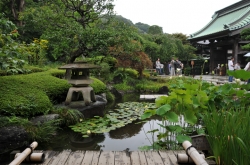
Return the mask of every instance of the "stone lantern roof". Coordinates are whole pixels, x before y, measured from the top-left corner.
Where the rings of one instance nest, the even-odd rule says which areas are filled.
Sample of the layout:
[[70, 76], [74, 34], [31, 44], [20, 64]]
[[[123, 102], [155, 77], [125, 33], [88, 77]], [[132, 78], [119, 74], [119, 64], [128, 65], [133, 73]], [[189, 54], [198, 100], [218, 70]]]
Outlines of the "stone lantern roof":
[[102, 67], [93, 64], [89, 64], [85, 62], [75, 62], [73, 63], [64, 65], [64, 66], [59, 67], [59, 69], [91, 69], [100, 68]]

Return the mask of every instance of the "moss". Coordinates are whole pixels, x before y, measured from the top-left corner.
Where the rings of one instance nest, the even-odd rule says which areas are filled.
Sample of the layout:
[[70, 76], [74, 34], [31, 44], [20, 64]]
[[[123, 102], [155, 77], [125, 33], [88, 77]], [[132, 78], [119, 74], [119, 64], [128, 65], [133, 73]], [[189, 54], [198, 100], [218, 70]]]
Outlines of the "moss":
[[94, 89], [95, 94], [107, 93], [105, 92], [107, 92], [107, 88], [105, 84], [100, 80], [96, 78], [92, 77], [91, 78], [93, 81], [94, 82], [89, 85]]
[[38, 114], [45, 113], [52, 108], [53, 103], [58, 102], [65, 99], [65, 96], [70, 85], [68, 84], [66, 80], [56, 78], [56, 77], [52, 76], [52, 71], [48, 72], [42, 72], [25, 75], [5, 76], [0, 78], [0, 89], [1, 93], [0, 98], [0, 114], [14, 115], [21, 116], [32, 116]]
[[111, 102], [115, 101], [115, 97], [112, 93], [108, 91], [106, 94], [107, 100], [109, 102]]
[[25, 68], [23, 69], [29, 70], [31, 73], [42, 72], [44, 71], [44, 69], [39, 67], [28, 65], [23, 67]]
[[[22, 75], [4, 76], [0, 78], [0, 89], [1, 93], [0, 98], [0, 114], [8, 115], [25, 116], [27, 117], [45, 113], [49, 111], [52, 108], [53, 104], [64, 102], [66, 97], [68, 90], [71, 86], [67, 80], [56, 78], [59, 77], [64, 77], [65, 70], [51, 69], [49, 71], [43, 72], [34, 73], [26, 75]], [[91, 77], [95, 81], [91, 84], [96, 94], [105, 93], [107, 90], [106, 85], [101, 81], [95, 78]]]

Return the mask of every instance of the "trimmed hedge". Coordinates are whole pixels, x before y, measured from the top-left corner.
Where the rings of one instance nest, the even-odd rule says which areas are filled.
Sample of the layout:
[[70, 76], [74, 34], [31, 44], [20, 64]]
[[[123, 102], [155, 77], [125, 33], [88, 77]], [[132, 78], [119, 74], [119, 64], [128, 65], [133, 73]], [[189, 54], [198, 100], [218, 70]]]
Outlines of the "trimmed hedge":
[[[28, 117], [48, 112], [53, 106], [53, 104], [60, 103], [65, 101], [68, 90], [71, 85], [64, 79], [60, 79], [56, 77], [63, 77], [65, 72], [64, 70], [52, 69], [45, 72], [34, 73], [26, 75], [20, 75], [6, 76], [0, 77], [0, 92], [1, 90], [0, 99], [0, 115], [10, 115], [23, 116]], [[95, 78], [90, 78], [95, 81], [90, 85], [93, 87], [96, 94], [103, 93], [107, 91], [106, 85], [99, 80]]]

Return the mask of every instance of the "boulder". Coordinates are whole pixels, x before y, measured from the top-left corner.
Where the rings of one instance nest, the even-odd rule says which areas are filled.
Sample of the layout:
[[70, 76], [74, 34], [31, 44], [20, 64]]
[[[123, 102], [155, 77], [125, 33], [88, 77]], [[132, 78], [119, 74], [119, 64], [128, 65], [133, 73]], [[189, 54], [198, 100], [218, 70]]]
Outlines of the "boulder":
[[46, 115], [38, 116], [32, 118], [30, 121], [35, 125], [42, 124], [49, 121], [54, 120], [59, 118], [59, 114], [50, 114]]
[[168, 95], [170, 91], [169, 90], [167, 86], [163, 86], [160, 88], [159, 89], [157, 93], [160, 94], [164, 94]]
[[0, 128], [0, 153], [3, 153], [8, 152], [15, 149], [22, 147], [25, 145], [29, 145], [29, 138], [28, 134], [25, 130], [25, 129], [19, 126], [8, 126]]

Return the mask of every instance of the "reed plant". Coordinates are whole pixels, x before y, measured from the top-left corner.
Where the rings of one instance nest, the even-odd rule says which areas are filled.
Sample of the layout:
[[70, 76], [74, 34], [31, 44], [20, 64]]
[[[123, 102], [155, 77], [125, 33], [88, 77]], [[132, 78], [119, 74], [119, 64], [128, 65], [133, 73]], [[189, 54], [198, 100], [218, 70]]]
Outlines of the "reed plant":
[[225, 109], [217, 111], [218, 110], [212, 110], [211, 112], [207, 112], [204, 116], [204, 123], [206, 128], [207, 134], [207, 138], [209, 142], [212, 152], [213, 156], [211, 156], [215, 158], [217, 165], [234, 165], [232, 164], [240, 165], [244, 165], [249, 164], [250, 160], [250, 155], [249, 157], [250, 150], [249, 145], [250, 147], [250, 133], [249, 135], [250, 129], [250, 122], [249, 118], [250, 114], [250, 108], [240, 108], [238, 109], [233, 109], [225, 110]]

